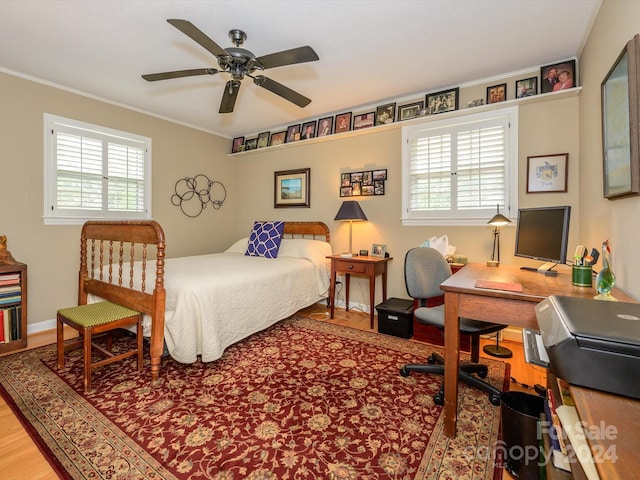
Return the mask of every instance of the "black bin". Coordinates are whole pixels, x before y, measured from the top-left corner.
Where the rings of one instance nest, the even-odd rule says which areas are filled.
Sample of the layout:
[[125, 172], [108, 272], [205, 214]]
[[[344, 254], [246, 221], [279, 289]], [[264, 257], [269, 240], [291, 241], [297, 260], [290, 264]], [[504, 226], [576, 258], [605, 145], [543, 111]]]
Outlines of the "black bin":
[[408, 299], [390, 298], [375, 307], [378, 314], [378, 332], [408, 339], [413, 336], [413, 301]]
[[540, 444], [541, 440], [538, 425], [541, 415], [544, 411], [544, 397], [516, 391], [509, 391], [501, 394], [501, 412], [502, 434], [505, 450], [505, 468], [515, 478], [527, 480], [537, 480], [541, 478], [540, 453]]

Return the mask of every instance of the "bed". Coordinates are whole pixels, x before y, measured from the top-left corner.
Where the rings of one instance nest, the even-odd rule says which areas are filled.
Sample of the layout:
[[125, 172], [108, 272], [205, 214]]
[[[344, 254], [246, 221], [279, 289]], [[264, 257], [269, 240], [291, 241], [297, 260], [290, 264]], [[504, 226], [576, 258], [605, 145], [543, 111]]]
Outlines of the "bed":
[[218, 359], [227, 347], [259, 331], [328, 296], [330, 272], [327, 256], [331, 254], [329, 229], [323, 222], [284, 222], [284, 230], [277, 258], [245, 255], [249, 238], [242, 238], [222, 253], [166, 259], [164, 234], [160, 225], [154, 221], [85, 222], [81, 235], [80, 304], [104, 298], [145, 313], [144, 335], [150, 338], [151, 371], [154, 384], [159, 379], [160, 363], [165, 344], [171, 357], [182, 363], [194, 363], [199, 357], [204, 363]]

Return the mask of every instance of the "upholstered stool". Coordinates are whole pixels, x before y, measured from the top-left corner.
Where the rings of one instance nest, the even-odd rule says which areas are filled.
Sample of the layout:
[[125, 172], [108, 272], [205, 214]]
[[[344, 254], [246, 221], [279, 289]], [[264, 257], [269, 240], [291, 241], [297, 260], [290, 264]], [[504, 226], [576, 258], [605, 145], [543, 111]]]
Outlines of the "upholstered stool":
[[[124, 359], [131, 356], [137, 355], [137, 367], [140, 372], [143, 366], [143, 344], [142, 321], [143, 315], [139, 312], [107, 301], [61, 309], [57, 313], [57, 364], [60, 369], [64, 367], [64, 356], [65, 348], [82, 344], [84, 359], [84, 385], [85, 391], [91, 391], [91, 382], [92, 370], [100, 366]], [[112, 354], [112, 338], [111, 331], [117, 328], [127, 327], [136, 324], [137, 341], [135, 349], [118, 355]], [[64, 337], [64, 323], [81, 333], [81, 338], [72, 342], [65, 344]], [[92, 341], [92, 335], [108, 332], [107, 346], [106, 350]], [[92, 363], [92, 347], [108, 358]]]

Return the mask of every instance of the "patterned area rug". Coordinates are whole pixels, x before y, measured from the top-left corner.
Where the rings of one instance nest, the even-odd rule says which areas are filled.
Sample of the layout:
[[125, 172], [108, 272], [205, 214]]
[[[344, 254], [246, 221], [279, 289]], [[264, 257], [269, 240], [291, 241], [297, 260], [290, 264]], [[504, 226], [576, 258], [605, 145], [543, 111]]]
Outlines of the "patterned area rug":
[[[65, 370], [56, 371], [54, 345], [0, 358], [0, 391], [64, 478], [267, 480], [298, 479], [500, 479], [502, 470], [494, 468], [500, 416], [498, 407], [492, 406], [485, 395], [461, 384], [457, 439], [448, 439], [443, 432], [442, 408], [433, 403], [432, 395], [439, 387], [441, 377], [414, 373], [407, 378], [399, 376], [399, 368], [406, 363], [421, 363], [435, 347], [295, 316], [229, 348], [219, 361], [184, 365], [167, 358], [163, 361], [160, 387], [151, 388], [148, 373], [137, 373], [133, 360], [107, 365], [94, 373], [94, 392], [83, 393], [80, 351], [67, 353]], [[502, 388], [510, 377], [506, 363], [487, 360], [490, 382]]]

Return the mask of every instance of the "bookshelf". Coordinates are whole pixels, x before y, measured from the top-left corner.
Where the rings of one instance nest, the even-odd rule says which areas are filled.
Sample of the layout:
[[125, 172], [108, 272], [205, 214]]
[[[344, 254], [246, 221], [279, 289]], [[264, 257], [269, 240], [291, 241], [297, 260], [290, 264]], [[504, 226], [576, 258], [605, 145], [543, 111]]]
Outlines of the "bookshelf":
[[0, 265], [0, 354], [5, 353], [27, 347], [27, 264], [17, 263], [12, 265]]

